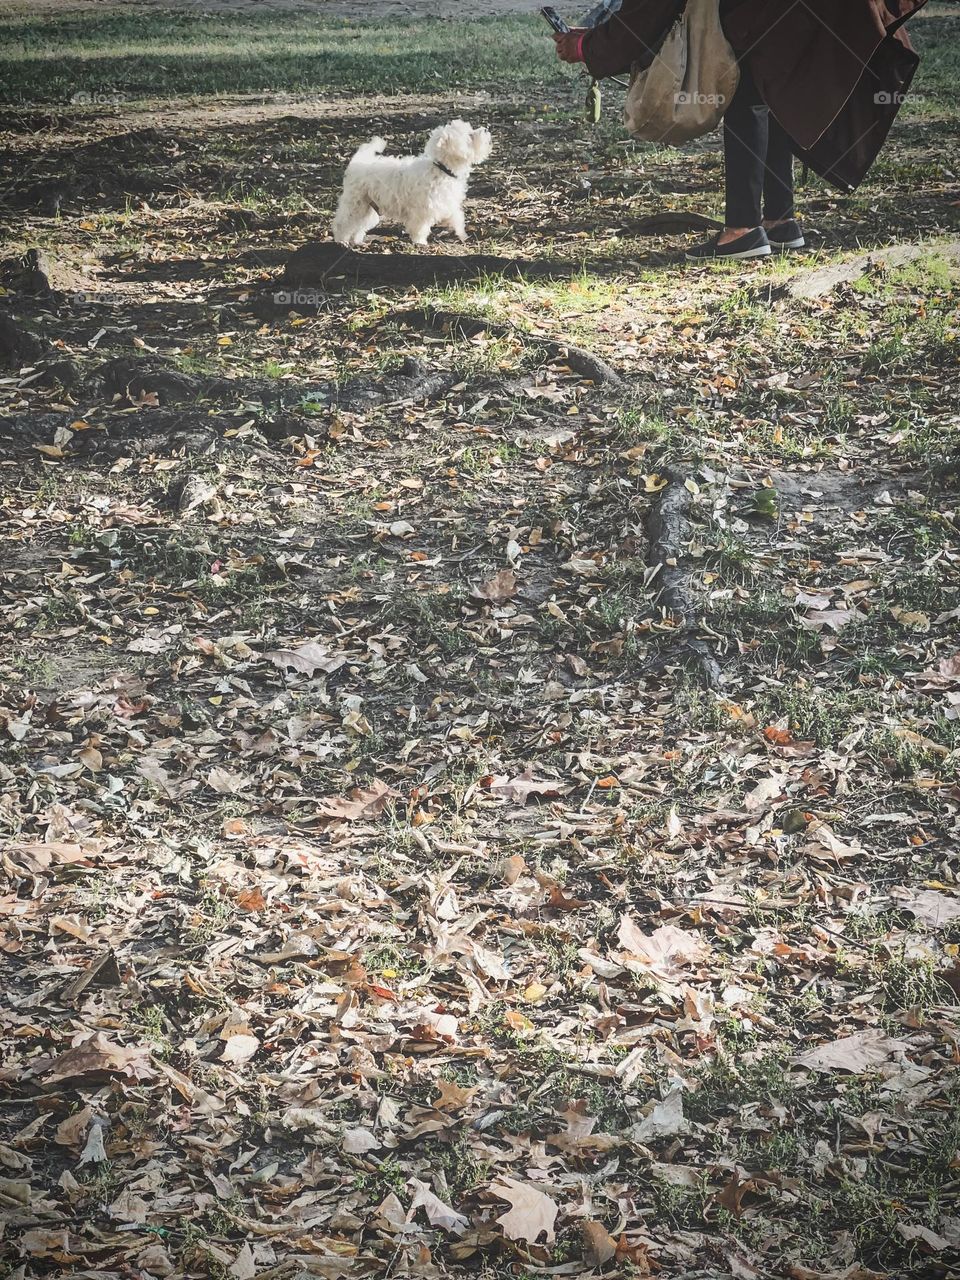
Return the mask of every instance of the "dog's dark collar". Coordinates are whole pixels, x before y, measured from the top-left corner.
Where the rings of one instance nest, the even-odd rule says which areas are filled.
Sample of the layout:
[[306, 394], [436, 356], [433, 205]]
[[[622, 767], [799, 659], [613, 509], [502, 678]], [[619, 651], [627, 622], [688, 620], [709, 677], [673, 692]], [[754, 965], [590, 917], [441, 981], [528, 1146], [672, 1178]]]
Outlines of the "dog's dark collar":
[[458, 175], [453, 171], [442, 163], [438, 161], [434, 160], [434, 165], [443, 173], [453, 179], [458, 179]]

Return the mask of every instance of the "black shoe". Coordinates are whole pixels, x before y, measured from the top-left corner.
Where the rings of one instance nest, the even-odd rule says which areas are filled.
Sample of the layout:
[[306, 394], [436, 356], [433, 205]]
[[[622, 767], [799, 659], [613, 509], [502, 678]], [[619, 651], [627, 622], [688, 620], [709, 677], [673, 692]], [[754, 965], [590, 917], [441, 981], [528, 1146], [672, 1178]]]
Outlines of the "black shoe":
[[771, 247], [766, 233], [761, 226], [723, 245], [719, 245], [719, 235], [704, 243], [686, 252], [687, 260], [694, 261], [747, 259], [771, 255]]
[[797, 221], [791, 219], [766, 230], [766, 234], [771, 247], [776, 250], [782, 252], [804, 248], [806, 244], [803, 232]]

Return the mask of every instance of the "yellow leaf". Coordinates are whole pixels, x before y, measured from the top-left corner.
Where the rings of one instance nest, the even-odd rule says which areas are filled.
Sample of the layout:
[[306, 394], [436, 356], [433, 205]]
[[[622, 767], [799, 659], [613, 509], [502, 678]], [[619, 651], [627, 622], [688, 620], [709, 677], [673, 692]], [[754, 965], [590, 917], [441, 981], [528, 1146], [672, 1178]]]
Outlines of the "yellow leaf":
[[217, 339], [217, 345], [224, 347], [232, 345], [232, 338], [227, 336], [223, 336]]
[[521, 1032], [533, 1030], [533, 1023], [517, 1010], [510, 1010], [505, 1014], [504, 1021], [509, 1028], [515, 1031]]
[[906, 610], [895, 606], [891, 611], [892, 616], [905, 628], [926, 633], [930, 628], [930, 619], [924, 612]]
[[525, 990], [523, 996], [525, 1002], [532, 1004], [538, 1003], [547, 992], [547, 987], [543, 984], [539, 982], [533, 982]]
[[47, 456], [57, 459], [61, 459], [65, 456], [62, 448], [56, 445], [34, 445], [35, 449]]
[[652, 473], [644, 477], [645, 491], [649, 493], [659, 492], [669, 484], [669, 479], [657, 473]]

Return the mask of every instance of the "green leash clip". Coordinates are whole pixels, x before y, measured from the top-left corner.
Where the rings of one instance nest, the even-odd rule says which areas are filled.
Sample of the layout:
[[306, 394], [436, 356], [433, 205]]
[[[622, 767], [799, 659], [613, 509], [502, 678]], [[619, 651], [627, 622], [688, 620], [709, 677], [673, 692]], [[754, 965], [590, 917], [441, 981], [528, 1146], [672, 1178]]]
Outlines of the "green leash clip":
[[596, 79], [593, 79], [588, 90], [585, 105], [585, 119], [594, 125], [598, 125], [601, 119], [602, 105], [602, 95], [599, 83]]

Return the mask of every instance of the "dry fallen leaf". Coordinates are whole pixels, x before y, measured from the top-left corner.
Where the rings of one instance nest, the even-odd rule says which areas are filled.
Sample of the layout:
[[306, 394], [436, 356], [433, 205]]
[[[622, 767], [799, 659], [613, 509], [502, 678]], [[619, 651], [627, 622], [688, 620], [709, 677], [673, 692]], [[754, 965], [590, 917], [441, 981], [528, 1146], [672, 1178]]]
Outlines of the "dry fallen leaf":
[[255, 1280], [257, 1273], [257, 1265], [249, 1242], [244, 1242], [235, 1259], [228, 1269], [228, 1274], [236, 1280]]
[[235, 1066], [249, 1061], [260, 1047], [260, 1041], [256, 1036], [244, 1033], [238, 1033], [229, 1037], [226, 1041], [220, 1059]]
[[520, 855], [512, 855], [503, 863], [503, 875], [504, 883], [508, 886], [513, 885], [528, 868], [525, 859]]
[[87, 1131], [92, 1117], [92, 1109], [87, 1105], [69, 1116], [59, 1124], [54, 1134], [54, 1141], [59, 1144], [67, 1146], [79, 1146], [81, 1142], [85, 1140]]
[[542, 780], [534, 777], [532, 767], [528, 766], [521, 774], [511, 778], [500, 776], [485, 780], [491, 794], [522, 803], [532, 796], [555, 797], [566, 793], [570, 787], [551, 780]]
[[617, 1243], [601, 1223], [591, 1220], [581, 1222], [580, 1227], [583, 1238], [584, 1248], [583, 1254], [585, 1263], [591, 1267], [600, 1267], [614, 1257], [617, 1251]]
[[280, 648], [268, 651], [263, 655], [277, 666], [285, 670], [294, 670], [311, 678], [319, 670], [326, 674], [332, 673], [345, 664], [346, 658], [341, 654], [334, 653], [324, 645], [316, 642], [307, 642], [295, 648]]
[[542, 1234], [549, 1245], [555, 1238], [555, 1223], [559, 1207], [555, 1201], [532, 1185], [507, 1176], [502, 1176], [491, 1184], [490, 1190], [498, 1197], [509, 1202], [512, 1208], [495, 1220], [502, 1226], [505, 1237], [515, 1240], [524, 1240], [531, 1244], [536, 1244]]
[[774, 774], [760, 780], [746, 795], [744, 799], [744, 808], [751, 812], [756, 812], [766, 809], [772, 801], [782, 794], [786, 780], [783, 774]]
[[945, 926], [960, 918], [960, 897], [947, 894], [930, 889], [916, 889], [906, 886], [895, 886], [890, 892], [900, 906], [925, 924], [936, 928]]
[[832, 1043], [808, 1050], [792, 1059], [797, 1065], [820, 1071], [848, 1071], [857, 1075], [886, 1063], [892, 1055], [900, 1054], [909, 1048], [909, 1042], [891, 1037], [876, 1028], [866, 1028]]
[[417, 1208], [423, 1208], [431, 1225], [439, 1227], [455, 1235], [461, 1235], [470, 1223], [468, 1219], [443, 1202], [427, 1185], [415, 1177], [408, 1179], [408, 1187], [414, 1194], [407, 1216], [407, 1221], [412, 1221]]
[[618, 932], [618, 940], [624, 951], [644, 961], [661, 972], [673, 974], [679, 971], [679, 967], [702, 960], [710, 953], [699, 936], [672, 925], [661, 925], [650, 935], [644, 934], [630, 914], [626, 913], [622, 916]]
[[647, 1116], [630, 1128], [628, 1132], [631, 1140], [640, 1143], [646, 1143], [666, 1137], [672, 1137], [689, 1129], [689, 1125], [683, 1115], [683, 1092], [678, 1086], [669, 1091], [662, 1101], [657, 1102]]
[[317, 809], [321, 816], [335, 819], [358, 820], [376, 817], [383, 813], [390, 801], [397, 793], [386, 784], [376, 780], [367, 788], [353, 788], [348, 798], [336, 797], [327, 797], [317, 802]]
[[352, 1128], [344, 1131], [341, 1147], [344, 1152], [350, 1154], [362, 1154], [372, 1150], [380, 1149], [381, 1143], [370, 1130], [363, 1128]]
[[154, 1074], [147, 1050], [139, 1047], [125, 1048], [110, 1041], [105, 1034], [97, 1032], [57, 1058], [44, 1077], [45, 1083], [49, 1085], [90, 1075], [114, 1074], [140, 1080], [151, 1078]]
[[828, 629], [837, 632], [852, 622], [859, 616], [856, 611], [847, 609], [826, 609], [822, 610], [813, 610], [799, 617], [800, 625], [809, 630], [821, 632]]
[[475, 599], [495, 604], [501, 604], [516, 595], [518, 587], [518, 579], [516, 573], [509, 569], [502, 569], [491, 578], [471, 588], [471, 594]]
[[240, 774], [234, 773], [218, 766], [210, 770], [206, 776], [206, 780], [209, 786], [220, 795], [241, 795], [250, 789], [250, 779]]

